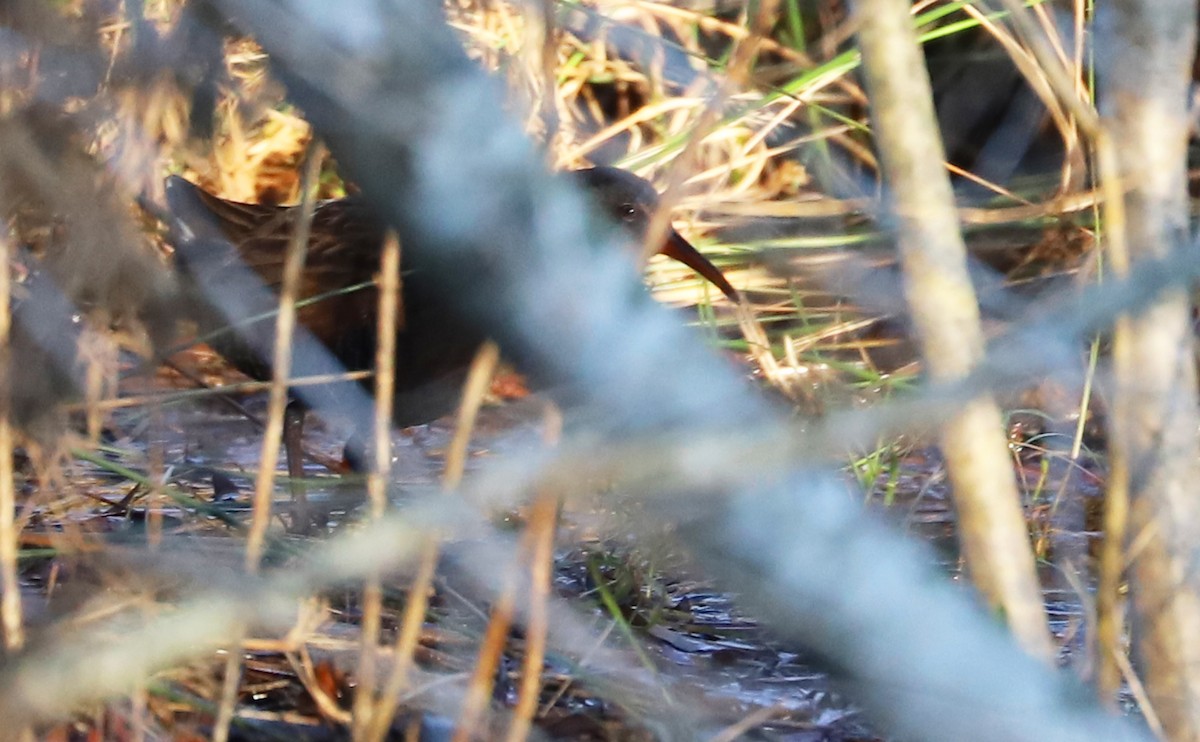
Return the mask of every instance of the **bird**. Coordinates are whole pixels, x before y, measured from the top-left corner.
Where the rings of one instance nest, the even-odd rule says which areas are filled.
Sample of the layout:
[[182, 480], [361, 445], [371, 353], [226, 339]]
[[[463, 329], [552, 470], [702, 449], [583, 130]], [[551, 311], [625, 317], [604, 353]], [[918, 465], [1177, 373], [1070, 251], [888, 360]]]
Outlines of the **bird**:
[[[220, 356], [251, 378], [269, 379], [274, 320], [287, 245], [299, 215], [299, 207], [242, 203], [218, 197], [175, 174], [165, 181], [168, 221], [177, 270], [190, 292], [188, 303], [200, 333]], [[358, 194], [317, 203], [312, 216], [306, 260], [298, 293], [297, 322], [329, 352], [328, 364], [297, 354], [293, 363], [293, 377], [340, 370], [370, 371], [375, 359], [378, 296], [374, 284], [387, 229], [364, 198]], [[393, 424], [400, 429], [430, 422], [454, 410], [466, 372], [485, 336], [456, 312], [442, 285], [433, 285], [417, 271], [410, 272], [402, 265], [402, 321], [396, 337]], [[566, 172], [585, 193], [597, 213], [608, 217], [640, 245], [658, 205], [659, 194], [650, 182], [627, 171], [607, 165]], [[672, 227], [657, 251], [690, 267], [737, 304], [739, 294], [718, 269]], [[325, 385], [325, 395], [345, 390], [345, 383]]]

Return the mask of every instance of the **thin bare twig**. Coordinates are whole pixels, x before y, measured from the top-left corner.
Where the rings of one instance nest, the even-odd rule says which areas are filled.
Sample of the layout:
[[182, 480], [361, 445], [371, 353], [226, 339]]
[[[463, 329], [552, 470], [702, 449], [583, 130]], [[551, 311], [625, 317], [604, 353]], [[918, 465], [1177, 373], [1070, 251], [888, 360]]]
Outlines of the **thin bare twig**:
[[[1109, 470], [1105, 488], [1103, 534], [1098, 561], [1096, 608], [1097, 612], [1097, 628], [1095, 636], [1096, 676], [1097, 690], [1102, 700], [1111, 706], [1115, 704], [1123, 673], [1120, 663], [1124, 655], [1125, 599], [1121, 589], [1125, 574], [1130, 501], [1130, 462], [1125, 446], [1113, 445], [1108, 452]], [[1104, 208], [1104, 237], [1101, 244], [1114, 275], [1120, 280], [1128, 280], [1131, 264], [1127, 240], [1125, 207], [1116, 147], [1106, 129], [1096, 131], [1095, 147], [1102, 187], [1105, 191]], [[1118, 377], [1132, 378], [1136, 371], [1132, 348], [1132, 329], [1129, 315], [1121, 315], [1115, 321], [1112, 338], [1112, 363]], [[1124, 419], [1126, 401], [1122, 394], [1113, 399], [1114, 420]], [[1112, 432], [1114, 441], [1123, 434], [1119, 425]]]
[[[384, 688], [365, 735], [366, 740], [373, 742], [384, 740], [394, 718], [401, 695], [408, 686], [416, 649], [422, 630], [440, 551], [437, 534], [426, 534], [422, 544], [417, 569], [410, 588], [401, 626], [394, 646], [392, 671], [384, 684]], [[499, 347], [490, 341], [482, 346], [474, 358], [464, 385], [463, 398], [457, 417], [455, 433], [447, 452], [443, 484], [444, 491], [451, 492], [461, 483], [467, 458], [469, 441], [482, 400], [499, 362]]]
[[[389, 232], [385, 242], [380, 266], [376, 356], [375, 361], [375, 411], [373, 423], [373, 461], [367, 483], [371, 520], [377, 520], [383, 516], [387, 505], [387, 484], [391, 468], [391, 428], [395, 373], [396, 333], [399, 325], [400, 297], [400, 244], [394, 232]], [[383, 706], [393, 705], [382, 699], [376, 701], [376, 664], [382, 608], [382, 587], [380, 573], [374, 572], [365, 580], [362, 598], [361, 643], [357, 677], [358, 681], [353, 710], [353, 735], [356, 740], [370, 739], [373, 718], [384, 715]]]
[[[511, 579], [507, 579], [493, 612], [468, 689], [461, 708], [453, 739], [463, 742], [471, 738], [491, 694], [492, 681], [499, 655], [511, 621], [512, 593]], [[456, 430], [447, 453], [443, 485], [448, 491], [458, 488], [464, 475], [469, 441], [484, 394], [499, 362], [499, 347], [489, 340], [481, 348], [473, 362], [464, 387], [464, 397], [459, 413]]]
[[[284, 411], [288, 401], [288, 378], [290, 374], [292, 342], [296, 323], [295, 301], [298, 294], [315, 206], [314, 185], [321, 166], [321, 147], [315, 138], [309, 145], [302, 180], [302, 195], [299, 218], [288, 244], [279, 296], [279, 313], [276, 326], [272, 384], [269, 391], [267, 424], [264, 433], [260, 459], [262, 463], [255, 484], [252, 519], [247, 540], [245, 565], [247, 572], [256, 573], [260, 565], [266, 531], [271, 517], [271, 500], [274, 487], [276, 465], [282, 440]], [[297, 518], [308, 516], [304, 513], [297, 513]]]
[[[858, 36], [883, 174], [890, 190], [890, 210], [898, 223], [897, 237], [905, 281], [904, 296], [913, 317], [922, 356], [934, 381], [952, 382], [968, 376], [984, 358], [985, 346], [978, 301], [968, 273], [965, 247], [956, 216], [952, 188], [945, 168], [943, 146], [938, 132], [929, 79], [906, 8], [886, 0], [859, 0], [854, 9], [860, 21]], [[984, 393], [969, 401], [940, 429], [939, 444], [945, 456], [959, 519], [959, 541], [976, 586], [990, 604], [1002, 611], [1013, 634], [1024, 650], [1049, 662], [1056, 651], [1048, 628], [1017, 485], [1008, 456], [1002, 420], [995, 398]]]
[[10, 256], [10, 245], [6, 236], [0, 235], [0, 592], [0, 626], [3, 630], [5, 648], [10, 652], [18, 651], [24, 644], [24, 638], [18, 564], [19, 535], [13, 461], [14, 436], [10, 415], [11, 390], [9, 384], [10, 375], [11, 285], [9, 262]]
[[[521, 742], [527, 738], [539, 703], [547, 634], [549, 627], [548, 602], [553, 574], [553, 550], [560, 498], [558, 492], [551, 488], [542, 488], [535, 497], [531, 507], [527, 529], [528, 552], [531, 563], [528, 608], [525, 630], [526, 641], [517, 703], [512, 712], [512, 717], [505, 742]], [[545, 417], [544, 441], [550, 447], [557, 446], [561, 438], [562, 428], [562, 414], [553, 403], [549, 403]]]
[[[300, 218], [288, 243], [279, 298], [280, 308], [276, 326], [272, 384], [269, 392], [268, 417], [261, 450], [261, 465], [256, 478], [252, 518], [247, 538], [244, 567], [249, 574], [256, 574], [260, 567], [266, 532], [271, 518], [271, 500], [274, 487], [276, 464], [284, 430], [283, 422], [288, 392], [287, 382], [291, 367], [292, 339], [296, 323], [295, 303], [305, 259], [315, 201], [315, 184], [321, 165], [321, 147], [315, 139], [310, 142], [303, 172]], [[225, 668], [221, 699], [213, 734], [214, 742], [226, 742], [235, 709], [241, 672], [241, 644], [244, 634], [239, 633], [229, 645]], [[296, 516], [307, 518], [307, 514], [301, 510]]]

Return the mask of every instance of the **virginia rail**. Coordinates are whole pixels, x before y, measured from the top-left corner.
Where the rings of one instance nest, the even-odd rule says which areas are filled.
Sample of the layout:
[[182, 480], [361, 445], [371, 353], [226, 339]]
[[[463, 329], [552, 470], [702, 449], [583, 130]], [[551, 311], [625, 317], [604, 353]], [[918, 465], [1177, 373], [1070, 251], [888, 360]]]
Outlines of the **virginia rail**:
[[[215, 350], [248, 376], [269, 379], [274, 327], [272, 313], [281, 279], [286, 246], [298, 214], [298, 207], [245, 204], [219, 198], [174, 175], [165, 182], [178, 268], [197, 290], [192, 302], [199, 328]], [[374, 365], [377, 295], [371, 282], [378, 265], [386, 228], [359, 196], [321, 202], [315, 208], [299, 299], [298, 322], [334, 356], [326, 362], [296, 349], [293, 377], [337, 371], [337, 360], [343, 370], [368, 370]], [[484, 337], [455, 314], [451, 303], [407, 264], [402, 267], [402, 323], [397, 338], [393, 419], [398, 428], [426, 423], [453, 410], [468, 366]], [[659, 201], [657, 192], [647, 180], [613, 167], [596, 167], [568, 173], [588, 194], [597, 209], [641, 241]], [[691, 267], [736, 303], [737, 293], [718, 269], [672, 228], [659, 252]], [[324, 386], [325, 394], [347, 390], [345, 384]], [[326, 400], [345, 408], [349, 394]], [[350, 413], [357, 418], [368, 413], [360, 408]], [[257, 275], [248, 277], [243, 264]]]

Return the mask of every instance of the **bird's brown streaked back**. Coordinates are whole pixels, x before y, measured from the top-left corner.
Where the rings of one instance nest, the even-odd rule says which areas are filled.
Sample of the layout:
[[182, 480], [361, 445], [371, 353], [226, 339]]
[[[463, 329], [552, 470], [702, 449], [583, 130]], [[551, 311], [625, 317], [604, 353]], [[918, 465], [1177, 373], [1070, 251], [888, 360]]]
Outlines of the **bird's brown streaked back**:
[[[313, 217], [308, 253], [299, 295], [301, 301], [324, 297], [299, 309], [298, 320], [351, 371], [371, 369], [374, 360], [377, 295], [371, 281], [377, 268], [386, 229], [362, 198], [355, 196], [318, 203]], [[181, 274], [220, 283], [235, 264], [249, 267], [273, 292], [278, 290], [287, 243], [299, 210], [295, 208], [239, 203], [218, 198], [180, 177], [172, 176], [166, 183], [167, 201], [174, 219], [172, 228]], [[483, 338], [477, 330], [458, 319], [438, 287], [424, 286], [418, 273], [405, 275], [403, 301], [404, 323], [397, 337], [395, 422], [399, 427], [427, 422], [452, 410], [467, 366]], [[612, 166], [573, 171], [569, 176], [583, 188], [596, 208], [641, 241], [658, 204], [658, 194], [648, 181]], [[262, 349], [270, 347], [274, 324], [270, 319], [209, 341], [215, 350], [251, 377], [268, 378], [271, 372]], [[692, 268], [736, 302], [737, 293], [717, 268], [671, 228], [660, 251]], [[213, 306], [197, 291], [197, 318], [202, 332], [209, 333], [229, 324], [229, 312]], [[268, 305], [254, 308], [269, 313]]]

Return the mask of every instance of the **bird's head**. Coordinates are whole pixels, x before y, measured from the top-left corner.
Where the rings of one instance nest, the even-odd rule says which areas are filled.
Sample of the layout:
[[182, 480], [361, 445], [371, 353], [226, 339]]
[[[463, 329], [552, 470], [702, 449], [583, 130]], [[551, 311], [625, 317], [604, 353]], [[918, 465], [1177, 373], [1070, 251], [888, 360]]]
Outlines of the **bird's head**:
[[[639, 243], [644, 240], [659, 204], [659, 195], [652, 184], [642, 178], [627, 171], [607, 166], [599, 166], [575, 171], [570, 174], [582, 188], [589, 193], [598, 210], [624, 229]], [[738, 303], [738, 293], [715, 265], [700, 253], [670, 225], [663, 243], [657, 251], [691, 268], [719, 289], [734, 303]]]

